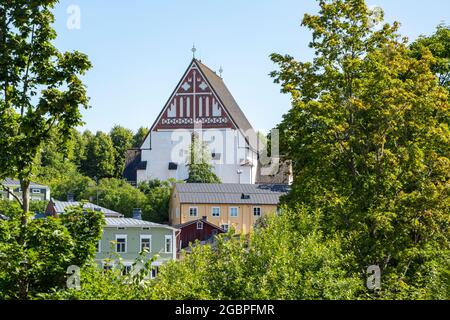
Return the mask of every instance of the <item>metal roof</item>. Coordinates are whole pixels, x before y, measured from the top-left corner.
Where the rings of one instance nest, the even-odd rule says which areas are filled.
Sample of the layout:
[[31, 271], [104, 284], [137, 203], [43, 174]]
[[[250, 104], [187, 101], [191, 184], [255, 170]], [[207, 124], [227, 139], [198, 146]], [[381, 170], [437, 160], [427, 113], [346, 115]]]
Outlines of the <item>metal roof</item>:
[[[20, 187], [20, 181], [18, 180], [13, 179], [9, 178], [7, 178], [3, 180], [2, 184], [3, 184], [6, 186], [15, 186]], [[41, 185], [36, 183], [30, 182], [30, 188], [36, 188], [49, 189], [49, 187], [47, 186]]]
[[199, 222], [205, 223], [216, 229], [220, 230], [221, 232], [225, 233], [227, 232], [223, 229], [206, 220], [201, 219], [197, 219], [197, 220], [188, 221], [188, 222], [181, 224], [174, 225], [174, 227], [178, 229], [182, 229], [183, 228]]
[[239, 128], [245, 132], [249, 130], [253, 130], [253, 128], [231, 93], [228, 89], [224, 82], [222, 78], [218, 76], [215, 72], [198, 60], [196, 58], [195, 61], [201, 70], [213, 89], [219, 97], [235, 122]]
[[177, 229], [167, 225], [159, 224], [147, 221], [129, 218], [105, 218], [106, 226], [107, 227], [137, 227], [142, 228], [140, 227], [159, 228], [165, 228], [173, 230], [179, 230]]
[[[277, 205], [281, 196], [287, 194], [291, 188], [287, 185], [279, 185], [263, 184], [259, 185], [251, 184], [191, 184], [176, 184], [175, 188], [179, 195], [179, 199], [181, 203], [193, 203], [222, 204], [226, 203], [233, 204], [266, 204]], [[249, 197], [243, 197], [243, 195], [247, 196]]]
[[[84, 203], [83, 208], [89, 210], [96, 210], [102, 212], [105, 216], [106, 217], [111, 217], [120, 218], [124, 216], [123, 214], [114, 211], [91, 203]], [[57, 214], [65, 213], [64, 212], [67, 207], [71, 207], [78, 206], [82, 204], [82, 202], [66, 202], [54, 200], [51, 201], [54, 207]]]

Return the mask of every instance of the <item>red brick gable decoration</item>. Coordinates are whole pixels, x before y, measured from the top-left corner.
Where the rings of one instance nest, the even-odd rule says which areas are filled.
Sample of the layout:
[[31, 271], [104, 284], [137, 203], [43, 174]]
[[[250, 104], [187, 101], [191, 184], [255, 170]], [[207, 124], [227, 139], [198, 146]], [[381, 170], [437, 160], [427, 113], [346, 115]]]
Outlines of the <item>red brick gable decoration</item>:
[[194, 122], [201, 122], [203, 128], [210, 129], [220, 129], [225, 128], [236, 129], [236, 126], [223, 104], [218, 97], [207, 78], [199, 67], [197, 61], [194, 59], [155, 123], [152, 129], [154, 131], [172, 129], [194, 129]]

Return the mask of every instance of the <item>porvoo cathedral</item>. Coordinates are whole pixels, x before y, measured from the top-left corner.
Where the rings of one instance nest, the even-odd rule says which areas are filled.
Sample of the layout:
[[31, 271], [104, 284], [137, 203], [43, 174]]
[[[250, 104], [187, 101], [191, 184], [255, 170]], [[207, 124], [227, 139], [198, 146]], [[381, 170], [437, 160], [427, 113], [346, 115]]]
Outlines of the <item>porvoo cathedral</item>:
[[198, 136], [207, 147], [213, 169], [223, 183], [253, 184], [258, 183], [290, 183], [290, 165], [283, 164], [280, 169], [270, 175], [262, 175], [259, 160], [258, 144], [256, 132], [219, 75], [194, 57], [172, 94], [152, 125], [140, 148], [127, 151], [124, 178], [135, 185], [141, 182], [156, 179], [165, 180], [172, 178], [179, 180], [186, 180], [188, 176], [187, 162], [193, 135]]

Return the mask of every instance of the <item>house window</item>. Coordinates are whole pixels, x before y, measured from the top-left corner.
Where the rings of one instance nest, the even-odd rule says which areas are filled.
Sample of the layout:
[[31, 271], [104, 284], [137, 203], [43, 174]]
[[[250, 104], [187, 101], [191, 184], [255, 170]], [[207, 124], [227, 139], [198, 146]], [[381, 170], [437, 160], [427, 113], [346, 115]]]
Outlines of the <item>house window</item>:
[[157, 266], [153, 266], [151, 273], [151, 278], [156, 278], [158, 274], [159, 270], [159, 267]]
[[40, 194], [41, 192], [41, 190], [39, 189], [33, 189], [30, 191], [34, 194]]
[[261, 208], [259, 207], [254, 207], [253, 210], [253, 215], [256, 217], [261, 217]]
[[122, 275], [126, 275], [130, 274], [130, 273], [132, 269], [132, 265], [131, 263], [128, 263], [124, 264], [122, 271]]
[[197, 217], [198, 215], [198, 208], [196, 207], [192, 207], [189, 209], [189, 213], [190, 217]]
[[203, 230], [203, 222], [199, 221], [197, 223], [197, 230]]
[[145, 252], [151, 252], [151, 235], [141, 235], [140, 238], [140, 244], [141, 252], [147, 251]]
[[213, 207], [212, 210], [212, 216], [215, 217], [219, 217], [220, 215], [220, 208], [218, 207]]
[[230, 216], [233, 217], [238, 217], [238, 208], [236, 207], [231, 207], [230, 210]]
[[116, 252], [119, 253], [126, 253], [127, 251], [127, 236], [125, 235], [116, 235]]
[[165, 238], [165, 253], [172, 253], [172, 236], [168, 235], [166, 235]]
[[223, 224], [221, 225], [221, 229], [222, 229], [226, 232], [228, 232], [229, 228], [229, 225], [227, 224]]
[[97, 244], [96, 253], [101, 253], [101, 240], [98, 240]]

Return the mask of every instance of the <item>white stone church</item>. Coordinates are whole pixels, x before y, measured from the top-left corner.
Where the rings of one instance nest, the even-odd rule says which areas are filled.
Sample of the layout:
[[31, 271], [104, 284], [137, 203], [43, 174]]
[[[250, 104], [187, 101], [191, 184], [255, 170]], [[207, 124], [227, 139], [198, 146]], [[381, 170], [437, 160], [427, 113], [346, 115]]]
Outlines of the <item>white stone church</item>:
[[210, 154], [210, 159], [214, 171], [223, 183], [255, 184], [260, 174], [258, 164], [258, 144], [255, 132], [247, 118], [224, 83], [223, 79], [199, 60], [193, 59], [164, 107], [151, 127], [140, 148], [128, 151], [124, 176], [130, 183], [135, 184], [153, 179], [165, 180], [172, 178], [185, 181], [188, 177], [187, 161], [194, 132], [206, 144]]

